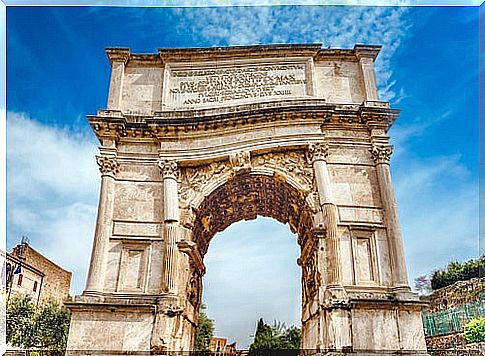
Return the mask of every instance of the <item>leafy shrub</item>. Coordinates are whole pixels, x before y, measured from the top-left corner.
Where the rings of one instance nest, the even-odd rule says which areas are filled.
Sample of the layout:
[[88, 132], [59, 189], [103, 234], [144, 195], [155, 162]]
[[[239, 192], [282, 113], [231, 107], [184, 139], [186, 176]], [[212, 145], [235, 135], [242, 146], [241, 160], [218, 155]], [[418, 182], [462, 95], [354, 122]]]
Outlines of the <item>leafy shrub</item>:
[[465, 340], [469, 343], [480, 342], [485, 342], [485, 318], [474, 318], [464, 326], [464, 336]]

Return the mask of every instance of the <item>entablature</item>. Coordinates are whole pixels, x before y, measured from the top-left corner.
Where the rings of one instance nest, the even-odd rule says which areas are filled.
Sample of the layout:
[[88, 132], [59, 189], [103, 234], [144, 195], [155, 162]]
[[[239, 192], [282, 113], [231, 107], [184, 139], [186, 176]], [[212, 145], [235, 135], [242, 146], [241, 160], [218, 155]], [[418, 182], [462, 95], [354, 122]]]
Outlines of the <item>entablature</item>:
[[263, 103], [217, 109], [158, 112], [152, 116], [137, 116], [127, 115], [115, 110], [99, 110], [97, 115], [89, 115], [88, 119], [92, 128], [100, 141], [106, 138], [118, 140], [151, 140], [159, 142], [169, 141], [175, 139], [180, 140], [181, 135], [193, 133], [199, 135], [204, 132], [209, 136], [217, 136], [221, 134], [221, 130], [234, 129], [247, 129], [249, 125], [253, 131], [258, 127], [273, 127], [279, 125], [291, 127], [295, 125], [319, 125], [323, 127], [339, 127], [343, 128], [360, 127], [371, 129], [379, 128], [386, 132], [392, 125], [399, 114], [399, 109], [390, 109], [388, 103], [380, 102], [372, 102], [365, 105], [341, 105], [329, 104], [322, 100], [295, 100], [285, 102]]

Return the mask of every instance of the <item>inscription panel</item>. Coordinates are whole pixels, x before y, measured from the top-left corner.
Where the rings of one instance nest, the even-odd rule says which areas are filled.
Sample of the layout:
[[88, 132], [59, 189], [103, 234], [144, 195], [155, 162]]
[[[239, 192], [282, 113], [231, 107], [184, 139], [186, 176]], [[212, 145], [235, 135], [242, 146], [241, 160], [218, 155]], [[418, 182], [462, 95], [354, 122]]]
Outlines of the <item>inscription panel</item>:
[[180, 64], [167, 64], [164, 88], [164, 109], [190, 109], [242, 103], [269, 100], [276, 100], [289, 97], [301, 97], [313, 95], [311, 59], [304, 59], [286, 60], [277, 62], [249, 61], [214, 62], [188, 65]]

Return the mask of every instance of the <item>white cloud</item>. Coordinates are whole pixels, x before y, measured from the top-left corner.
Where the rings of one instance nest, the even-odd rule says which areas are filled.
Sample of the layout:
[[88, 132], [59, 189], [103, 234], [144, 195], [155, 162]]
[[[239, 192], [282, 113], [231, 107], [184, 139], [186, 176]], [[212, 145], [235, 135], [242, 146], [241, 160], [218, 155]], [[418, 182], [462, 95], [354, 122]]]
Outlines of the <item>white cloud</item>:
[[356, 43], [377, 44], [384, 46], [376, 62], [377, 76], [383, 101], [389, 100], [396, 96], [394, 89], [395, 84], [392, 78], [392, 70], [391, 59], [406, 36], [410, 25], [406, 19], [407, 8], [403, 7], [323, 6], [268, 6], [266, 7], [245, 7], [207, 8], [194, 10], [182, 8], [176, 10], [178, 24], [175, 30], [181, 35], [189, 36], [196, 42], [208, 42], [214, 45], [244, 45], [268, 43], [323, 43], [324, 47], [329, 46], [336, 48], [352, 48]]
[[9, 248], [18, 243], [21, 235], [29, 235], [31, 246], [63, 267], [73, 272], [73, 278], [71, 291], [76, 294], [80, 293], [84, 287], [84, 281], [89, 260], [94, 229], [99, 183], [99, 176], [94, 158], [96, 151], [95, 138], [87, 133], [72, 133], [65, 129], [44, 125], [23, 114], [7, 112], [7, 210], [8, 233], [7, 240]]
[[39, 189], [52, 191], [61, 196], [74, 196], [80, 200], [90, 195], [97, 190], [96, 182], [97, 176], [92, 174], [96, 167], [94, 156], [96, 149], [94, 138], [86, 133], [70, 133], [69, 131], [41, 124], [22, 114], [8, 112], [7, 117], [7, 165], [9, 172], [9, 188], [15, 190], [16, 197], [30, 197], [35, 196]]

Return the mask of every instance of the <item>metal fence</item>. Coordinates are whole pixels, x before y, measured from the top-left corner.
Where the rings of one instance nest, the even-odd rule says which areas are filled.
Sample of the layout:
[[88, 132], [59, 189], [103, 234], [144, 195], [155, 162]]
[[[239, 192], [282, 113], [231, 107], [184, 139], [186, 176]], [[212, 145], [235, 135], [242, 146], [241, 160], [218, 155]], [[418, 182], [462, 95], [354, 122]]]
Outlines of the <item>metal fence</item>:
[[428, 313], [424, 312], [422, 316], [426, 336], [433, 336], [442, 335], [459, 332], [462, 332], [464, 327], [471, 319], [476, 318], [485, 317], [485, 299], [482, 299], [476, 302], [467, 304], [460, 307], [457, 307], [442, 311], [433, 313]]

